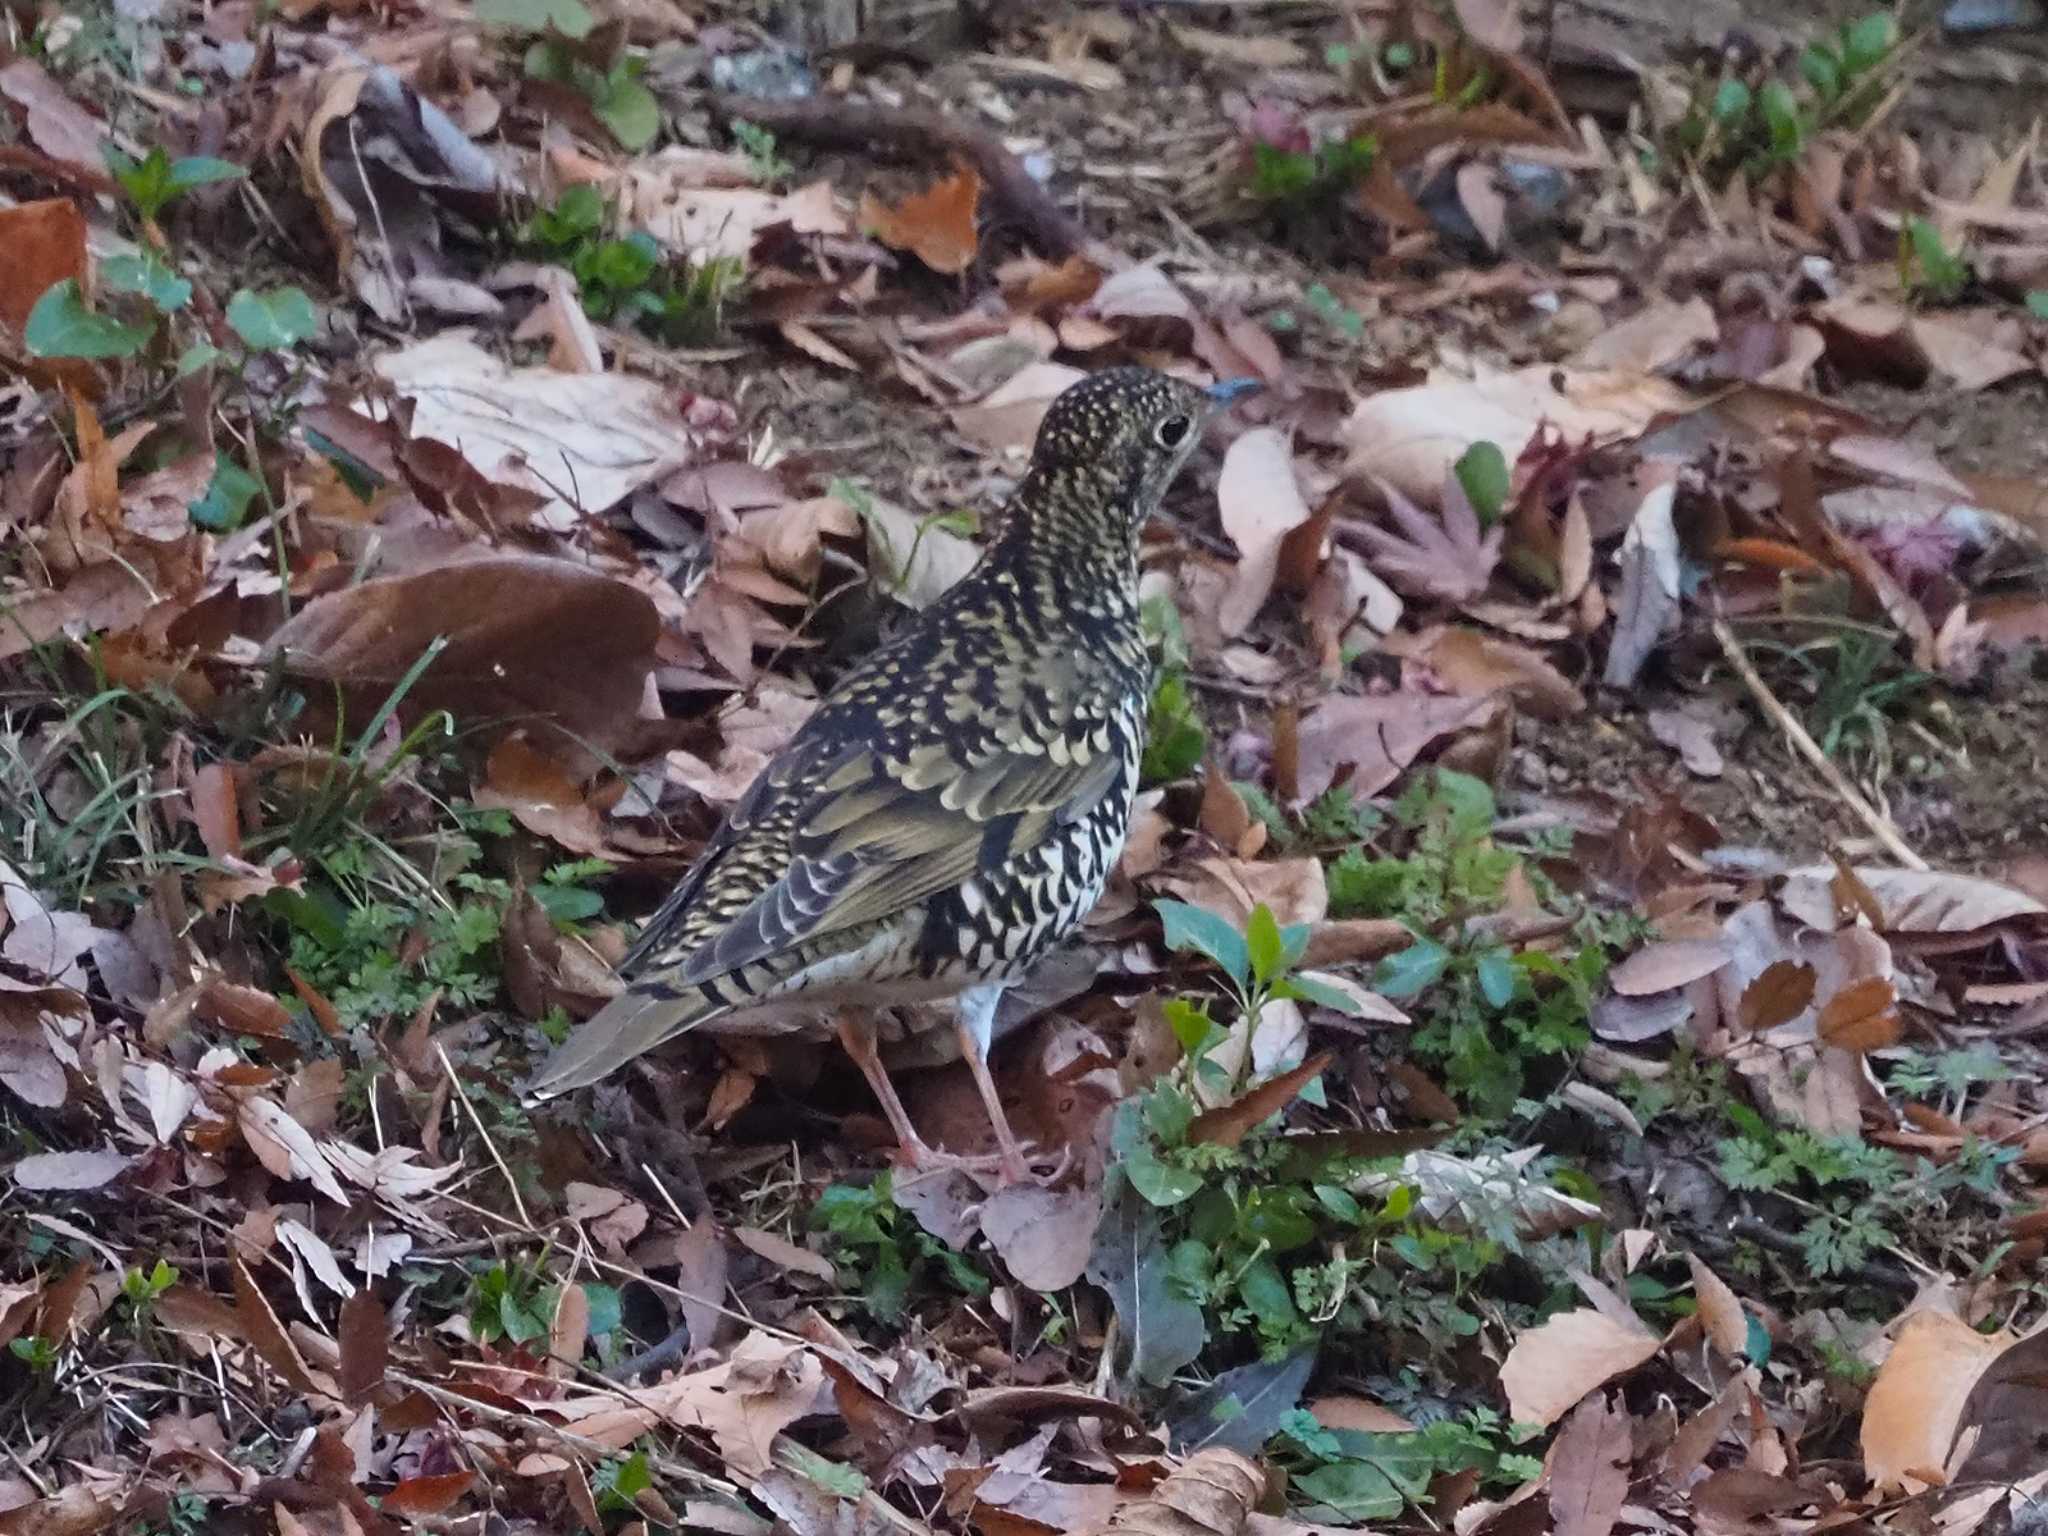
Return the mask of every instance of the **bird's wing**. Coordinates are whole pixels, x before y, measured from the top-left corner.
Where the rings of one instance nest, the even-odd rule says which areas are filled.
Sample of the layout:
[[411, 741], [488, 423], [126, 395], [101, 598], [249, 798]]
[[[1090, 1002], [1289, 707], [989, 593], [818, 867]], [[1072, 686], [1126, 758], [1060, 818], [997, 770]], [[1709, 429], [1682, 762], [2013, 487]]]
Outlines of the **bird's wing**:
[[1041, 842], [1051, 831], [1088, 815], [1117, 782], [1123, 767], [1123, 745], [1111, 723], [1118, 701], [1107, 688], [1061, 699], [1056, 714], [1021, 730], [1014, 719], [1001, 732], [964, 720], [947, 740], [926, 740], [897, 752], [884, 743], [792, 743], [736, 808], [714, 859], [711, 851], [690, 882], [681, 919], [653, 959], [665, 983], [701, 983], [831, 934], [881, 920]]

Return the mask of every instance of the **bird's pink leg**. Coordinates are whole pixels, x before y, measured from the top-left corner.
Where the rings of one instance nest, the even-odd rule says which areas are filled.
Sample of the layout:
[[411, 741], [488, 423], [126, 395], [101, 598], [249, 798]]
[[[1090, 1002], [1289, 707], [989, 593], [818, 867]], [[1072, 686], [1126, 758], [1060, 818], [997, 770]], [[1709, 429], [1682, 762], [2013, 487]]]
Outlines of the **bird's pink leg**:
[[919, 1135], [879, 1059], [870, 1015], [863, 1010], [849, 1009], [841, 1013], [837, 1027], [839, 1040], [862, 1072], [896, 1136], [902, 1156], [912, 1168], [921, 1172], [957, 1169], [971, 1172], [989, 1167], [996, 1159], [960, 1155], [933, 1148]]

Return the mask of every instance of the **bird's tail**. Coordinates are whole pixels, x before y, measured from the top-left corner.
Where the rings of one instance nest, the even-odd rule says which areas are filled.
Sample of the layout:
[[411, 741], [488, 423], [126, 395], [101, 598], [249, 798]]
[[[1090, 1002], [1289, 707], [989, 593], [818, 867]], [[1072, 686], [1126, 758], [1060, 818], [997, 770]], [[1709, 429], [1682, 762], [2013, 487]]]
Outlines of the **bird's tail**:
[[552, 1052], [525, 1088], [522, 1099], [530, 1107], [565, 1093], [594, 1084], [640, 1054], [727, 1011], [727, 1006], [699, 987], [674, 989], [650, 978], [623, 990]]

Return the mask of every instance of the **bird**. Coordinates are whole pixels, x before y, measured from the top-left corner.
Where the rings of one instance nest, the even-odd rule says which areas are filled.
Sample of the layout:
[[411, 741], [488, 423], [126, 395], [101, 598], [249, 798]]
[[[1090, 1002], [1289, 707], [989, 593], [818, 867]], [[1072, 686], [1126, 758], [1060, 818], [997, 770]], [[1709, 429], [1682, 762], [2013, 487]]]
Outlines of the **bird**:
[[[1002, 1110], [987, 1060], [1001, 993], [1077, 927], [1098, 898], [1129, 831], [1154, 672], [1139, 613], [1139, 533], [1199, 444], [1206, 424], [1258, 383], [1232, 379], [1204, 388], [1142, 366], [1095, 372], [1059, 393], [1042, 418], [1028, 463], [974, 567], [842, 678], [752, 783], [619, 963], [625, 988], [554, 1049], [525, 1087], [529, 1106], [596, 1083], [624, 1063], [689, 1030], [754, 1024], [764, 1032], [836, 1033], [887, 1115], [903, 1161], [917, 1171], [997, 1163], [1006, 1184], [1029, 1181], [1033, 1171]], [[873, 1011], [951, 998], [959, 1046], [992, 1123], [998, 1156], [977, 1160], [936, 1150], [921, 1139], [880, 1061]]]

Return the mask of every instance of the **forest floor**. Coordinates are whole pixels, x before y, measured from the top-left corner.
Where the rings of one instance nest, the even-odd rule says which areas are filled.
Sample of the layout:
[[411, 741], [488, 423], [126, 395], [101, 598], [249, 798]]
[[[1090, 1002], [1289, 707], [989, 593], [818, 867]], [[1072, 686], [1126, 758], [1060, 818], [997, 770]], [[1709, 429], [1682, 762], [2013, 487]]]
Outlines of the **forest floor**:
[[[868, 7], [868, 33], [806, 54], [739, 0], [14, 1], [0, 48], [0, 1536], [698, 1531], [828, 1533], [1756, 1532], [2041, 1530], [2048, 1471], [2048, 558], [2048, 167], [2027, 105], [2038, 38], [1949, 37], [1916, 10], [1645, 8], [1389, 0]], [[558, 1104], [521, 1102], [531, 1067], [608, 996], [632, 933], [835, 678], [969, 567], [1061, 389], [1122, 363], [1264, 386], [1222, 419], [1143, 536], [1143, 603], [1160, 667], [1132, 836], [1083, 935], [1006, 1000], [994, 1073], [1014, 1124], [1061, 1165], [1045, 1186], [911, 1170], [838, 1047], [744, 1032], [685, 1038]], [[964, 1065], [899, 1064], [922, 1135], [959, 1153], [992, 1145]]]

